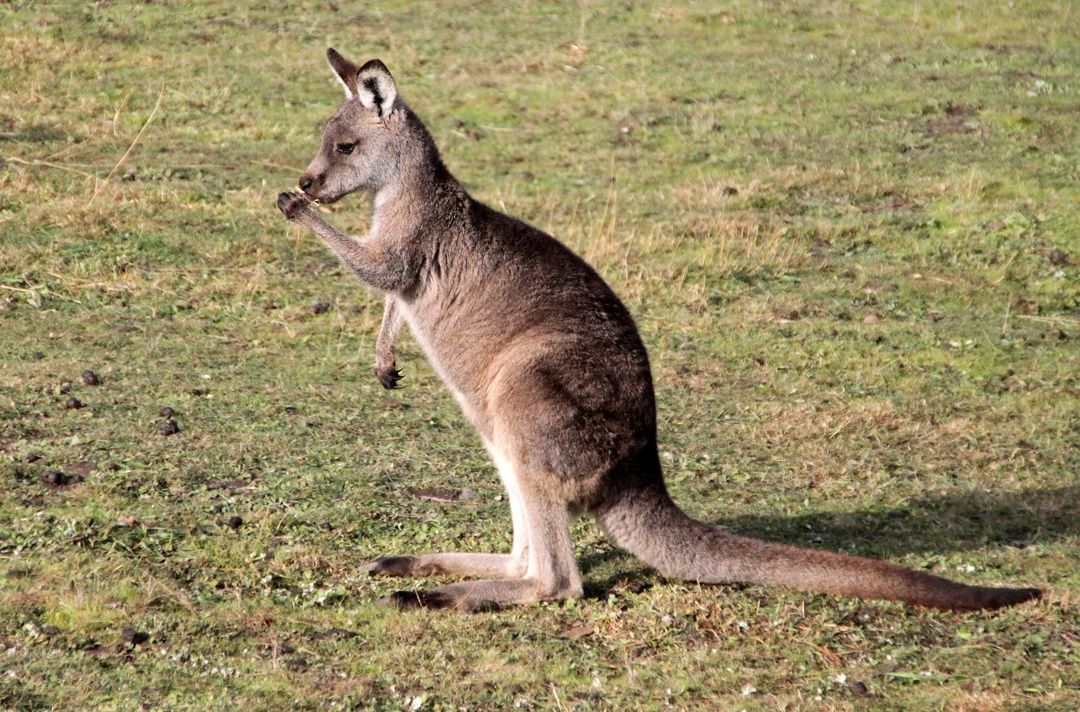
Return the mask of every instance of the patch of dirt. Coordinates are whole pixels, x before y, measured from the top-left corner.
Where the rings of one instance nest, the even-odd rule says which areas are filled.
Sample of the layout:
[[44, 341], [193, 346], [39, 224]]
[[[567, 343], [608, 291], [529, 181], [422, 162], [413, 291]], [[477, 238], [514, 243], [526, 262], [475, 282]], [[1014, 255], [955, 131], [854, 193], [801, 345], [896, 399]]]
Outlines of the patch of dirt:
[[74, 475], [84, 478], [97, 469], [98, 469], [98, 464], [94, 461], [80, 461], [67, 467], [67, 470]]
[[955, 135], [972, 133], [976, 131], [978, 127], [972, 120], [980, 111], [980, 107], [973, 105], [948, 103], [942, 111], [942, 116], [931, 119], [927, 122], [924, 131], [927, 136], [934, 138], [949, 135]]

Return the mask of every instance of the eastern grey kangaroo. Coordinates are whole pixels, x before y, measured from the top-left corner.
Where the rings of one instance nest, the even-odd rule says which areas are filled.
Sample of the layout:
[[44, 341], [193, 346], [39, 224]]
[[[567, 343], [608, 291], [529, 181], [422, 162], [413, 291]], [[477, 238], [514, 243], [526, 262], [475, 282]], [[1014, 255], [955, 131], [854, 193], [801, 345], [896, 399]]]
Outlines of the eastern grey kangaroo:
[[[386, 293], [385, 312], [376, 347], [376, 375], [386, 388], [398, 384], [393, 342], [403, 320], [479, 434], [509, 495], [514, 538], [510, 554], [445, 553], [384, 557], [367, 564], [371, 574], [398, 576], [444, 574], [479, 578], [419, 591], [397, 592], [385, 600], [398, 606], [473, 610], [582, 596], [582, 585], [569, 534], [571, 518], [591, 513], [617, 545], [643, 559], [665, 576], [703, 583], [738, 582], [775, 585], [861, 598], [891, 599], [939, 609], [990, 609], [1039, 598], [1040, 589], [969, 586], [881, 561], [771, 543], [732, 534], [692, 519], [675, 505], [665, 489], [657, 447], [654, 393], [646, 350], [626, 307], [591, 267], [550, 235], [475, 201], [444, 166], [430, 133], [398, 95], [393, 77], [377, 58], [358, 67], [330, 48], [327, 59], [345, 89], [346, 101], [325, 126], [320, 149], [300, 179], [300, 192], [280, 193], [276, 204], [287, 219], [316, 233], [362, 281]], [[369, 235], [357, 240], [336, 230], [322, 218], [311, 200], [329, 203], [361, 189], [374, 194], [373, 220]]]

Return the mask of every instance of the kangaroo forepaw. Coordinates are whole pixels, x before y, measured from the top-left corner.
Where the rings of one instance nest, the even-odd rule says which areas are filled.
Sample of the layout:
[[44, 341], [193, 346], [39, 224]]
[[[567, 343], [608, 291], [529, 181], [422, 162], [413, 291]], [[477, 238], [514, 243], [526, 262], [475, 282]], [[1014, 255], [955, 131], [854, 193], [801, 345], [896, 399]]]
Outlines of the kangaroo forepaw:
[[404, 378], [399, 370], [393, 367], [383, 368], [376, 366], [374, 372], [380, 383], [385, 389], [390, 390], [399, 389], [403, 387], [397, 384]]
[[281, 192], [277, 199], [277, 207], [288, 220], [295, 221], [299, 219], [303, 214], [311, 209], [311, 204], [308, 198], [302, 194], [297, 192]]

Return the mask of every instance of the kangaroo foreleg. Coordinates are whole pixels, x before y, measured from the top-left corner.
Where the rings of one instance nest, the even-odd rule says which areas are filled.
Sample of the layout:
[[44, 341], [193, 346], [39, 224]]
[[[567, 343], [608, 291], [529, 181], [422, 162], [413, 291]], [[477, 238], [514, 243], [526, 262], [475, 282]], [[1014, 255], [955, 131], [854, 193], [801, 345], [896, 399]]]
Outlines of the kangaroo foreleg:
[[374, 373], [384, 388], [389, 389], [395, 389], [401, 387], [397, 384], [402, 378], [400, 371], [396, 368], [395, 347], [395, 342], [402, 324], [402, 317], [394, 296], [389, 294], [385, 297], [384, 311], [382, 321], [376, 343]]
[[385, 292], [398, 292], [410, 285], [409, 269], [401, 254], [387, 249], [372, 237], [357, 239], [340, 232], [324, 220], [305, 195], [294, 192], [284, 192], [278, 195], [277, 206], [287, 219], [310, 230], [320, 237], [353, 273], [364, 282]]

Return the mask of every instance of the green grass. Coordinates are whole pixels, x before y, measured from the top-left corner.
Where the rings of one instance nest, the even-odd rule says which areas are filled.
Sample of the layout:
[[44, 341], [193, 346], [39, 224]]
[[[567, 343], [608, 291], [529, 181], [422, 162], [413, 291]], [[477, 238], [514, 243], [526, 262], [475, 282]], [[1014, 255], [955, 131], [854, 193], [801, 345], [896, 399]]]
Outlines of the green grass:
[[[341, 1], [255, 9], [224, 3], [3, 3], [0, 15], [0, 709], [593, 709], [1059, 709], [1080, 707], [1080, 120], [1080, 16], [1071, 2], [455, 3], [357, 5]], [[356, 59], [381, 56], [442, 147], [448, 165], [479, 198], [555, 233], [596, 265], [634, 312], [655, 365], [664, 462], [672, 493], [693, 514], [752, 536], [882, 557], [971, 582], [1046, 586], [1046, 601], [994, 614], [948, 614], [769, 589], [695, 586], [665, 581], [610, 546], [590, 521], [574, 526], [588, 596], [579, 602], [472, 616], [395, 613], [373, 603], [403, 582], [367, 578], [357, 567], [376, 555], [446, 549], [497, 550], [509, 547], [509, 513], [479, 442], [408, 337], [398, 354], [409, 388], [386, 394], [369, 372], [382, 298], [356, 283], [315, 238], [284, 223], [272, 202], [295, 182], [342, 94], [321, 56], [329, 43]], [[333, 223], [361, 235], [368, 223], [365, 199], [334, 206]], [[176, 408], [180, 434], [160, 435], [160, 407]], [[40, 480], [52, 468], [84, 479], [57, 489]], [[423, 496], [432, 487], [471, 494], [446, 504]], [[100, 386], [82, 384], [85, 368], [100, 374]], [[125, 643], [128, 626], [149, 639]]]

